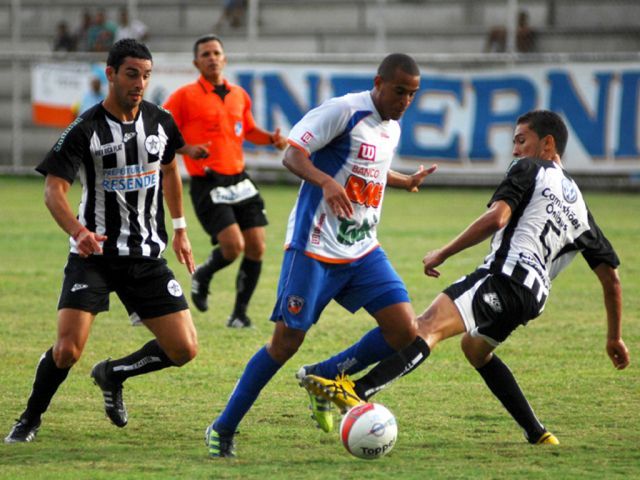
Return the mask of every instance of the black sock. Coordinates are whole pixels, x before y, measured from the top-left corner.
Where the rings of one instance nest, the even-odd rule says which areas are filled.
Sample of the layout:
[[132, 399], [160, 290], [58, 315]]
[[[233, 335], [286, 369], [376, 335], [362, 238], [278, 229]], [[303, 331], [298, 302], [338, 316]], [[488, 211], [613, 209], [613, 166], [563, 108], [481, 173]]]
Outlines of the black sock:
[[237, 289], [236, 300], [233, 313], [237, 316], [245, 316], [248, 304], [256, 288], [261, 271], [262, 261], [256, 261], [248, 259], [245, 257], [242, 262], [239, 269], [236, 280], [236, 287]]
[[220, 270], [233, 263], [233, 260], [229, 260], [225, 259], [220, 248], [218, 247], [213, 250], [205, 262], [198, 267], [202, 274], [206, 276], [210, 280], [214, 273]]
[[535, 443], [545, 431], [544, 427], [537, 418], [526, 399], [510, 369], [494, 354], [491, 360], [485, 365], [477, 369], [491, 391], [499, 400], [524, 431], [527, 438], [531, 443]]
[[395, 380], [409, 373], [418, 367], [430, 355], [430, 349], [428, 345], [422, 337], [418, 336], [410, 345], [388, 357], [381, 361], [366, 374], [355, 382], [355, 391], [361, 399], [366, 400]]
[[111, 381], [120, 383], [124, 382], [127, 378], [167, 368], [175, 365], [160, 347], [156, 339], [154, 339], [145, 344], [141, 349], [125, 357], [115, 360], [108, 361], [107, 375]]
[[21, 417], [32, 421], [37, 421], [47, 409], [52, 398], [60, 385], [66, 378], [71, 367], [63, 369], [59, 369], [55, 364], [52, 353], [52, 347], [41, 356], [41, 357], [36, 369], [36, 373], [31, 393], [27, 403], [27, 406]]

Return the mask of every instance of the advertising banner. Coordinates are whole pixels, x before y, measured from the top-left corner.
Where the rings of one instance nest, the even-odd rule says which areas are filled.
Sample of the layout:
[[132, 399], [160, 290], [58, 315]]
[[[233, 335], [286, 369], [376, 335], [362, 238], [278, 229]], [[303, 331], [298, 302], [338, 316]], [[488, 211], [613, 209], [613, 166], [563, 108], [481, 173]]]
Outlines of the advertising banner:
[[[421, 89], [402, 120], [402, 136], [393, 168], [410, 172], [422, 164], [439, 163], [441, 173], [472, 175], [495, 175], [504, 173], [511, 161], [513, 127], [518, 116], [532, 109], [550, 109], [561, 114], [569, 126], [570, 140], [562, 160], [571, 173], [640, 174], [640, 63], [603, 63], [536, 64], [450, 69], [422, 65]], [[259, 125], [271, 130], [280, 127], [285, 134], [304, 113], [328, 98], [372, 88], [375, 66], [328, 64], [319, 65], [293, 64], [237, 63], [229, 65], [225, 71], [227, 78], [247, 90], [253, 101], [253, 111]], [[35, 64], [32, 73], [33, 122], [63, 127], [72, 119], [97, 70], [94, 64]], [[154, 71], [145, 99], [160, 104], [179, 86], [195, 81], [199, 75], [187, 55], [159, 55], [154, 58]], [[280, 155], [270, 148], [257, 148], [247, 143], [247, 164], [278, 167]]]

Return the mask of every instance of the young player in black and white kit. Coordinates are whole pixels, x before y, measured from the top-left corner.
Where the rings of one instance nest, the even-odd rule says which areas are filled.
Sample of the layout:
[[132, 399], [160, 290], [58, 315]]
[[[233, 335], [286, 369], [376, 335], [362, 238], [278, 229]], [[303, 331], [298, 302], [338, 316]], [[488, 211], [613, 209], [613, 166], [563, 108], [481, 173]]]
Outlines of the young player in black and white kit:
[[[129, 419], [122, 398], [122, 383], [130, 377], [188, 363], [197, 353], [197, 336], [183, 291], [161, 255], [169, 241], [164, 223], [163, 196], [173, 219], [174, 235], [172, 245], [178, 259], [193, 274], [194, 264], [182, 209], [182, 184], [174, 155], [185, 144], [170, 114], [157, 106], [142, 99], [151, 74], [152, 58], [147, 47], [130, 38], [115, 43], [108, 54], [106, 73], [109, 83], [109, 94], [104, 101], [84, 113], [70, 125], [37, 169], [45, 176], [45, 203], [58, 224], [70, 237], [70, 250], [58, 305], [58, 334], [55, 344], [41, 356], [27, 407], [5, 439], [6, 443], [29, 442], [34, 439], [51, 399], [83, 352], [93, 321], [98, 313], [109, 309], [109, 293], [115, 291], [125, 306], [133, 323], [141, 322], [156, 336], [139, 350], [119, 359], [102, 361], [94, 366], [91, 375], [103, 394], [106, 414], [117, 427], [124, 427]], [[74, 214], [66, 197], [77, 173], [83, 186], [78, 216]]]
[[366, 375], [355, 381], [342, 377], [335, 380], [309, 375], [302, 381], [310, 392], [331, 400], [344, 410], [362, 402], [397, 378], [410, 372], [424, 361], [438, 342], [463, 332], [462, 348], [469, 362], [476, 368], [490, 389], [522, 428], [528, 441], [535, 444], [559, 444], [557, 438], [547, 430], [536, 417], [510, 370], [492, 351], [515, 329], [538, 316], [543, 310], [554, 278], [580, 252], [601, 282], [608, 323], [606, 350], [616, 369], [624, 369], [629, 363], [629, 353], [621, 337], [622, 295], [617, 269], [619, 260], [611, 245], [596, 224], [577, 186], [564, 169], [560, 160], [566, 146], [568, 135], [566, 126], [558, 115], [549, 111], [532, 111], [518, 118], [514, 138], [514, 162], [488, 204], [489, 209], [444, 247], [427, 253], [423, 260], [425, 274], [437, 278], [441, 273], [436, 269], [451, 256], [492, 236], [491, 251], [478, 269], [445, 289], [418, 319], [419, 336], [413, 344], [382, 361]]

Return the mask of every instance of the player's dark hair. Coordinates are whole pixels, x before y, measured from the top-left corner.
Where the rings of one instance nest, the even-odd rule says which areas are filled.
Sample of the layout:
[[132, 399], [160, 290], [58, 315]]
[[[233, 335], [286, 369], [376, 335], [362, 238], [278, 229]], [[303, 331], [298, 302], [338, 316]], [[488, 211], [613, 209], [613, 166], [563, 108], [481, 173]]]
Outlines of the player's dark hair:
[[554, 112], [547, 110], [534, 110], [521, 115], [517, 120], [516, 124], [527, 124], [541, 139], [549, 134], [554, 138], [557, 152], [561, 158], [564, 153], [568, 139], [568, 131], [565, 123], [559, 115]]
[[206, 35], [199, 37], [195, 42], [193, 48], [194, 59], [197, 58], [198, 45], [205, 43], [212, 41], [216, 41], [219, 42], [220, 46], [224, 47], [222, 40], [217, 35], [213, 34], [206, 34]]
[[150, 51], [147, 46], [134, 39], [126, 38], [115, 42], [108, 52], [107, 65], [114, 68], [116, 72], [123, 63], [126, 57], [148, 60], [152, 61], [152, 56]]
[[392, 53], [385, 57], [379, 65], [377, 73], [383, 80], [388, 80], [392, 79], [397, 69], [399, 69], [408, 74], [414, 76], [420, 76], [420, 71], [418, 65], [412, 57], [406, 54], [400, 53]]

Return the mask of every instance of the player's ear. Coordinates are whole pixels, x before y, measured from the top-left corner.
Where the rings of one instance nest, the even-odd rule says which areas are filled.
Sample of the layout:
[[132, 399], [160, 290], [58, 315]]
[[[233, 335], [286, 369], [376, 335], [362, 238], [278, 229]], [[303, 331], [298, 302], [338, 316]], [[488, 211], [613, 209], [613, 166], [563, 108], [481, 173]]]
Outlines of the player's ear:
[[105, 73], [108, 81], [111, 82], [116, 74], [116, 72], [113, 66], [107, 66], [105, 70]]
[[557, 151], [555, 139], [552, 135], [548, 134], [543, 139], [543, 158], [545, 159], [552, 160], [557, 155]]
[[374, 78], [374, 85], [376, 89], [376, 90], [380, 90], [381, 86], [382, 86], [383, 80], [381, 76], [380, 75], [376, 75]]

